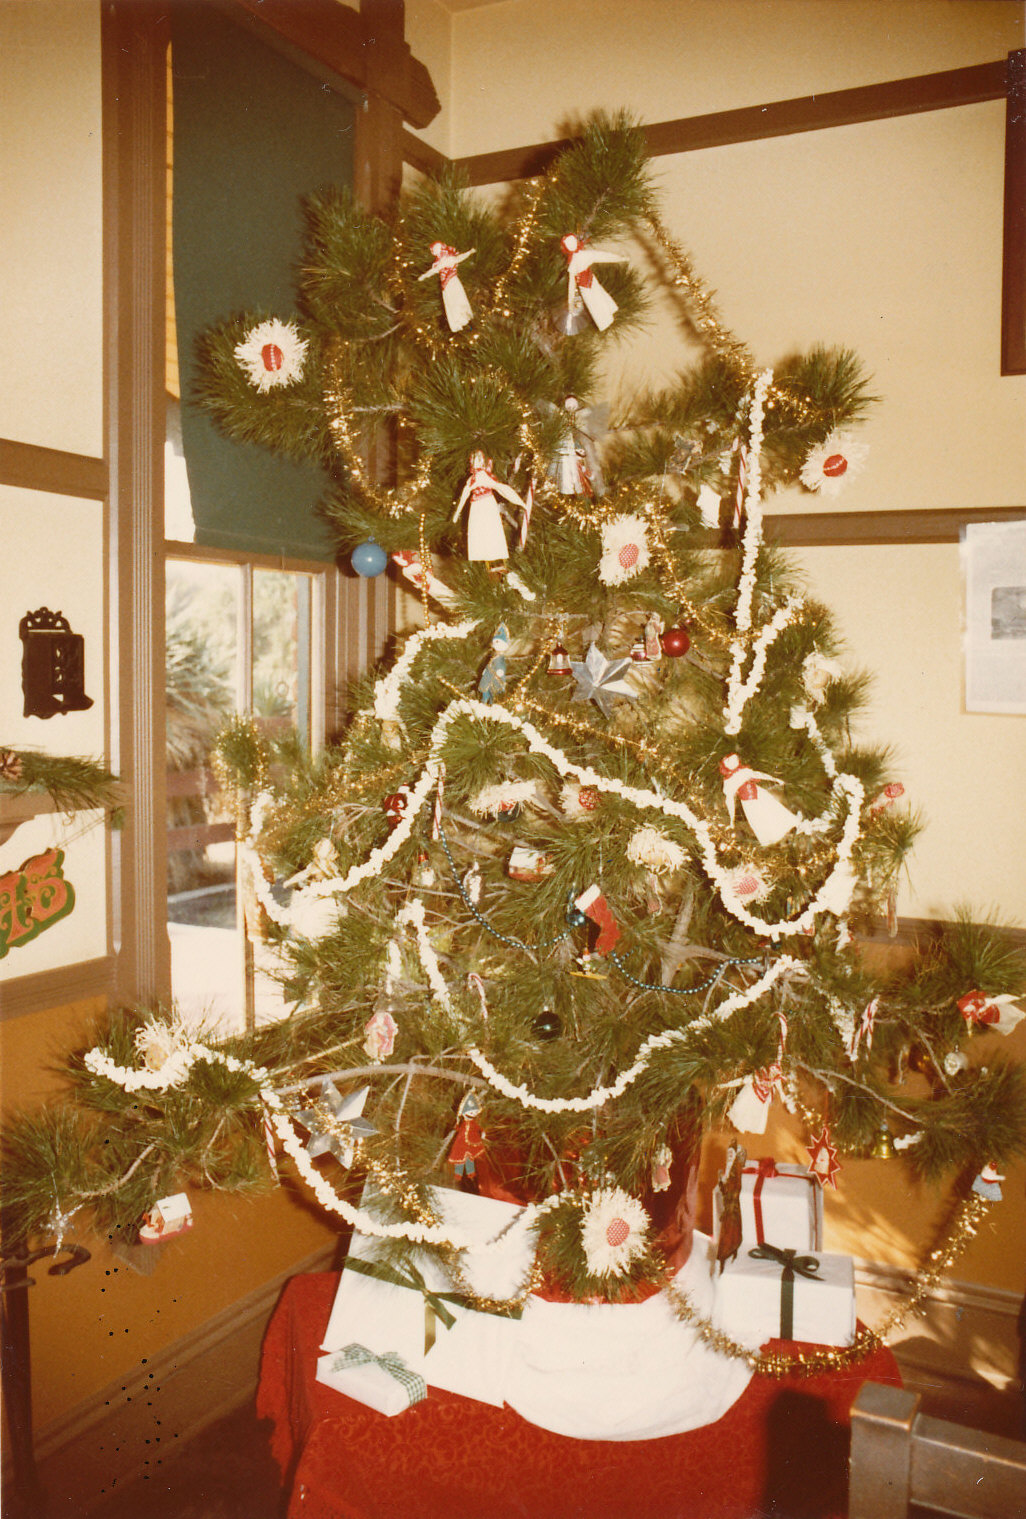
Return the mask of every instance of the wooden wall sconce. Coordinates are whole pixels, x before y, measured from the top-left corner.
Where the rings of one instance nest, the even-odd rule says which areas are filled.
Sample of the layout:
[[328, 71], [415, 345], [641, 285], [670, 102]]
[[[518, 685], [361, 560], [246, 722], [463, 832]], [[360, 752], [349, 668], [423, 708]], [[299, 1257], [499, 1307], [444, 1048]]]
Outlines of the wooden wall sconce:
[[87, 710], [94, 701], [84, 693], [84, 640], [82, 635], [73, 633], [67, 619], [59, 612], [55, 613], [44, 607], [24, 615], [19, 624], [19, 633], [23, 643], [22, 671], [23, 715], [49, 719], [56, 714]]

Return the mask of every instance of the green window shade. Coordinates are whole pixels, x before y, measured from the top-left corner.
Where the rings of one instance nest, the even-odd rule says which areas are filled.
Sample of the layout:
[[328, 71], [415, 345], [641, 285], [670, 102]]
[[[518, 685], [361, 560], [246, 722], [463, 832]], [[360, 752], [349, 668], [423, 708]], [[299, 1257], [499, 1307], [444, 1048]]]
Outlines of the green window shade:
[[240, 310], [266, 309], [286, 320], [295, 313], [294, 271], [300, 255], [303, 226], [300, 199], [325, 185], [352, 184], [354, 107], [351, 102], [310, 73], [207, 5], [176, 5], [171, 8], [174, 142], [173, 217], [174, 284], [180, 363], [183, 380], [182, 437], [198, 544], [326, 561], [334, 559], [331, 535], [315, 509], [324, 492], [326, 476], [319, 468], [280, 458], [261, 447], [227, 440], [189, 399], [196, 338], [204, 329]]

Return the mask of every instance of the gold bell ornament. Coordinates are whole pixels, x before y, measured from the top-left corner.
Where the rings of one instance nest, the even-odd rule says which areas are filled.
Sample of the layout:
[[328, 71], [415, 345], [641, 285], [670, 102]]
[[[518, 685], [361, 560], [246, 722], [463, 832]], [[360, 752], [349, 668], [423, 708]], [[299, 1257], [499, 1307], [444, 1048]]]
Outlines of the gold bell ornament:
[[883, 1121], [872, 1144], [870, 1152], [871, 1157], [875, 1159], [888, 1160], [895, 1158], [896, 1151], [893, 1139], [888, 1124]]

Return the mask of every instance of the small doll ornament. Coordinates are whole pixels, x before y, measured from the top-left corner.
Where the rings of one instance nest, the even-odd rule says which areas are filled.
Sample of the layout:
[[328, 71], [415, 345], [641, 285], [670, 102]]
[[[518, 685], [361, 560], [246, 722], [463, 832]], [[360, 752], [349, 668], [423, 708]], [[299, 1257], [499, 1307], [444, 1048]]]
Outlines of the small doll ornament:
[[507, 684], [507, 669], [506, 656], [511, 640], [505, 624], [500, 623], [492, 639], [493, 654], [479, 679], [478, 686], [482, 701], [487, 704], [502, 697], [505, 693]]
[[982, 1198], [988, 1201], [1002, 1201], [1002, 1193], [1000, 1184], [1005, 1178], [992, 1163], [987, 1163], [972, 1183], [972, 1191]]
[[476, 1173], [476, 1161], [485, 1155], [485, 1134], [477, 1120], [482, 1105], [472, 1090], [461, 1101], [457, 1114], [458, 1124], [457, 1133], [449, 1152], [448, 1159], [457, 1177], [473, 1178]]
[[742, 1174], [747, 1161], [746, 1149], [739, 1145], [730, 1145], [727, 1150], [724, 1169], [719, 1178], [717, 1189], [719, 1201], [719, 1227], [717, 1239], [716, 1256], [719, 1273], [723, 1271], [725, 1264], [735, 1258], [741, 1246], [743, 1234], [742, 1228], [741, 1199]]
[[510, 486], [498, 480], [492, 472], [492, 461], [486, 458], [481, 450], [476, 450], [470, 457], [470, 475], [462, 490], [452, 520], [456, 522], [469, 501], [467, 532], [467, 556], [469, 560], [491, 562], [505, 560], [508, 556], [508, 546], [496, 494], [524, 509], [525, 504], [517, 492]]
[[773, 777], [743, 765], [738, 755], [734, 753], [726, 756], [720, 762], [719, 768], [723, 779], [725, 799], [732, 824], [735, 816], [735, 800], [740, 801], [750, 827], [761, 845], [765, 847], [777, 843], [796, 826], [799, 818], [756, 782], [767, 781], [779, 784]]
[[592, 264], [623, 262], [622, 256], [588, 247], [585, 240], [574, 234], [567, 234], [560, 241], [568, 265], [568, 309], [563, 328], [568, 333], [581, 332], [583, 324], [581, 309], [582, 303], [598, 329], [604, 331], [610, 326], [618, 309], [617, 304], [592, 273]]
[[[565, 428], [548, 472], [560, 494], [570, 496], [601, 497], [605, 488], [594, 435], [606, 426], [608, 407], [582, 407], [577, 398], [571, 395], [564, 400], [562, 410]], [[558, 409], [545, 404], [543, 409], [553, 413]]]
[[473, 313], [463, 285], [456, 271], [459, 264], [477, 250], [471, 249], [459, 254], [453, 247], [437, 240], [429, 246], [434, 260], [431, 266], [417, 278], [421, 281], [439, 274], [444, 312], [450, 331], [458, 332], [471, 321]]

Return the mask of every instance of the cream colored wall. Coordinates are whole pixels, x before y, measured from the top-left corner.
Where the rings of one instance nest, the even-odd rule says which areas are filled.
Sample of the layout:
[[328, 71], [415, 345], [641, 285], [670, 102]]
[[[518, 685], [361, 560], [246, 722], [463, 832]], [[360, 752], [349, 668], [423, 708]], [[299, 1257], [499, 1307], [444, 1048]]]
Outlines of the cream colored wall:
[[3, 313], [7, 376], [0, 390], [0, 437], [95, 456], [103, 453], [100, 5], [76, 0], [0, 0], [0, 54], [4, 61], [4, 102], [0, 117], [4, 255], [0, 262], [0, 309]]
[[452, 114], [452, 16], [441, 0], [406, 0], [406, 36], [412, 55], [426, 66], [432, 78], [441, 106], [438, 116], [424, 129], [414, 134], [442, 153], [451, 156]]
[[1000, 0], [629, 0], [507, 0], [453, 15], [452, 154], [462, 156], [546, 140], [558, 135], [568, 121], [596, 109], [623, 106], [648, 123], [796, 97], [992, 61], [1023, 45], [1023, 7]]
[[[1001, 101], [654, 159], [666, 223], [716, 294], [722, 315], [764, 365], [817, 342], [851, 347], [859, 354], [882, 400], [860, 432], [870, 447], [863, 470], [836, 498], [822, 500], [796, 489], [772, 498], [771, 511], [1026, 507], [1026, 377], [999, 375], [1004, 105]], [[472, 82], [453, 94], [454, 151], [467, 153], [545, 140], [591, 109], [626, 106], [648, 122], [996, 60], [1023, 43], [1023, 7], [1005, 4], [776, 0], [772, 4], [592, 0], [553, 7], [533, 0], [511, 0], [454, 17], [454, 78]], [[799, 557], [811, 591], [834, 610], [854, 664], [874, 674], [874, 698], [858, 732], [893, 748], [898, 773], [927, 822], [898, 909], [909, 916], [949, 915], [960, 902], [1026, 927], [1026, 809], [1008, 804], [1026, 778], [1024, 719], [962, 712], [961, 585], [957, 545], [811, 551]], [[647, 330], [616, 351], [606, 374], [610, 399], [669, 377], [689, 358], [668, 305], [656, 303]]]

